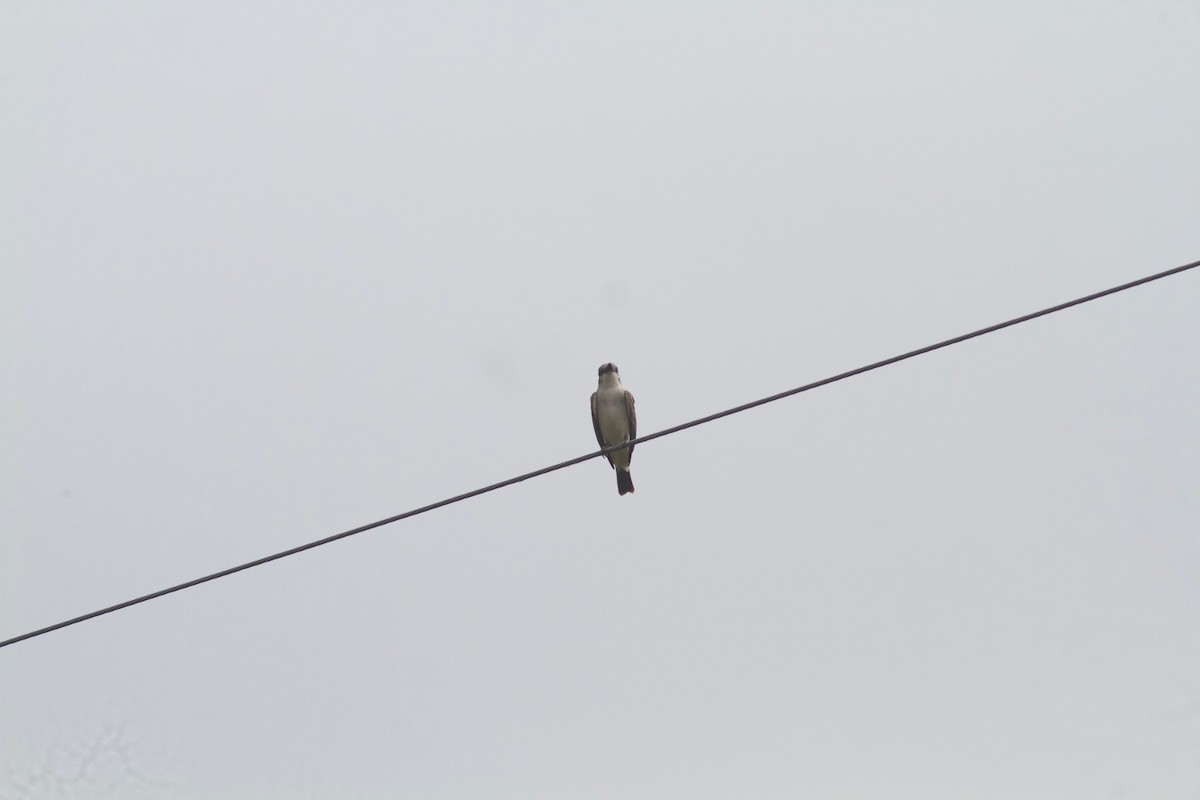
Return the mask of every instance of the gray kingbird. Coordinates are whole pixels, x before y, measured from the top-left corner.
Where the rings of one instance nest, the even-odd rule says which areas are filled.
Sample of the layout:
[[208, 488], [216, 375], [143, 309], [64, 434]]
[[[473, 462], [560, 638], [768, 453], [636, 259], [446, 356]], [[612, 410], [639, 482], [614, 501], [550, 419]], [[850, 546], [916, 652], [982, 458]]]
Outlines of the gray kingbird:
[[[637, 427], [634, 397], [621, 383], [617, 367], [611, 363], [606, 363], [598, 369], [599, 380], [597, 391], [591, 395], [591, 413], [595, 434], [601, 448], [619, 444], [637, 437]], [[619, 495], [635, 492], [630, 473], [631, 458], [634, 447], [630, 447], [612, 451], [606, 454], [611, 467], [615, 469]]]

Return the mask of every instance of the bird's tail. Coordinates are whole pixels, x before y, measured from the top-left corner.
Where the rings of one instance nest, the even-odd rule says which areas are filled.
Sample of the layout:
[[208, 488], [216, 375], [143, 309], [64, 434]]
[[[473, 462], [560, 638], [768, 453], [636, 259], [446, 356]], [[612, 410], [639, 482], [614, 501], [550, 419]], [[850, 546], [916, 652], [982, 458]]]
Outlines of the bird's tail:
[[619, 495], [623, 495], [635, 492], [634, 487], [629, 470], [617, 468], [616, 473]]

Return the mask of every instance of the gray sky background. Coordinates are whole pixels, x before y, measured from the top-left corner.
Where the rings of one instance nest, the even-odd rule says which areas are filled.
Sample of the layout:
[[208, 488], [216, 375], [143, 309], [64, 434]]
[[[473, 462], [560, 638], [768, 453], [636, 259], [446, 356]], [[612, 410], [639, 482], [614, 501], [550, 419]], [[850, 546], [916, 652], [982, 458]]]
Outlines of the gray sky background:
[[[646, 433], [1200, 257], [1200, 12], [1195, 3], [882, 4], [878, 3], [338, 4], [7, 3], [0, 32], [0, 381], [0, 639], [593, 450], [588, 401], [600, 363], [617, 362]], [[635, 452], [635, 496], [618, 498], [611, 470], [597, 460], [0, 651], [0, 798], [1156, 798], [1200, 797], [1200, 336], [1200, 272], [1193, 272], [648, 444]]]

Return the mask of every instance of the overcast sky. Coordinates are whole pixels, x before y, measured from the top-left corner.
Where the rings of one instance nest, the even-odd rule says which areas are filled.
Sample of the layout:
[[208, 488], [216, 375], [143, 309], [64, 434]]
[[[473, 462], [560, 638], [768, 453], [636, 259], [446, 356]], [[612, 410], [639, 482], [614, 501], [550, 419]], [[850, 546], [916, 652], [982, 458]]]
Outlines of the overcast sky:
[[[1200, 8], [1193, 2], [863, 3], [839, 3], [5, 3], [0, 50], [0, 640], [596, 449], [587, 407], [600, 363], [617, 362], [646, 433], [1200, 258]], [[634, 495], [618, 497], [612, 471], [599, 459], [0, 650], [0, 800], [56, 798], [1103, 798], [1168, 800], [1200, 797], [1200, 269], [637, 447]]]

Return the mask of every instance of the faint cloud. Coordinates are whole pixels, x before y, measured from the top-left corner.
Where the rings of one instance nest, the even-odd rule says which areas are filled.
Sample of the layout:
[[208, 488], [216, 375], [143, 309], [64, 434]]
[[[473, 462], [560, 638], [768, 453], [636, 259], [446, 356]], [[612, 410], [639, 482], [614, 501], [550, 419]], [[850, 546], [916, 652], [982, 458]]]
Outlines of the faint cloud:
[[604, 283], [601, 288], [601, 299], [605, 306], [611, 309], [616, 309], [624, 306], [628, 303], [631, 293], [629, 285], [622, 281], [612, 280]]
[[507, 354], [496, 349], [485, 345], [474, 345], [469, 353], [470, 359], [479, 370], [490, 382], [500, 384], [511, 384], [515, 379], [515, 366], [512, 360]]
[[147, 760], [147, 748], [154, 751], [157, 737], [152, 731], [140, 730], [134, 719], [103, 714], [95, 718], [77, 721], [71, 730], [42, 745], [40, 754], [25, 765], [5, 763], [0, 784], [0, 800], [13, 800], [46, 797], [158, 797], [173, 784], [159, 775]]

